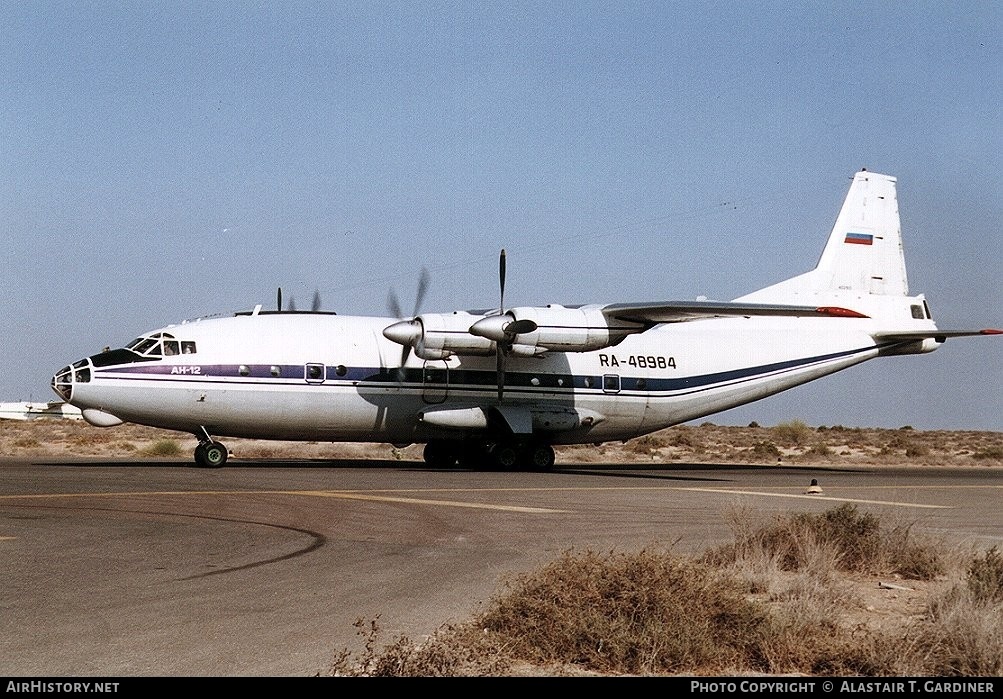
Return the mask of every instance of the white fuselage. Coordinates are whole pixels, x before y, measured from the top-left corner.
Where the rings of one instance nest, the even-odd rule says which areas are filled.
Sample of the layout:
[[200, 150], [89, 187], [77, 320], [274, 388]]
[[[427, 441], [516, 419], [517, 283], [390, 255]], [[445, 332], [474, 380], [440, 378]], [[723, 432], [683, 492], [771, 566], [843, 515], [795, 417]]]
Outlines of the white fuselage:
[[[428, 412], [489, 408], [499, 404], [495, 356], [457, 356], [427, 362], [411, 354], [400, 373], [401, 346], [385, 339], [382, 332], [394, 319], [326, 314], [282, 313], [203, 319], [161, 329], [180, 340], [196, 343], [197, 352], [134, 362], [91, 367], [88, 381], [74, 381], [71, 399], [85, 414], [114, 416], [118, 420], [196, 433], [203, 427], [212, 435], [269, 439], [406, 443], [461, 436], [466, 426], [444, 426], [421, 417]], [[627, 439], [753, 401], [832, 373], [877, 356], [881, 349], [870, 336], [867, 319], [757, 318], [738, 317], [660, 325], [600, 351], [556, 353], [530, 358], [507, 358], [502, 405], [555, 415], [568, 412], [597, 418], [549, 432], [543, 419], [534, 424], [554, 444], [588, 443]]]

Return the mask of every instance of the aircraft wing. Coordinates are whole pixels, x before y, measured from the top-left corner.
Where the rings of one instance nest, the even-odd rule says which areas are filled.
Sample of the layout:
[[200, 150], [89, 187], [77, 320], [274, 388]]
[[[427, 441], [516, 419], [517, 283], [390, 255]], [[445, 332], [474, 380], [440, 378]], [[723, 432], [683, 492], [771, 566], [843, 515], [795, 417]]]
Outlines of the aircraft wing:
[[846, 308], [771, 304], [758, 304], [706, 301], [671, 301], [667, 302], [626, 303], [609, 304], [603, 307], [602, 312], [607, 318], [653, 325], [661, 323], [673, 323], [712, 318], [750, 316], [840, 317], [852, 317], [865, 318], [866, 316]]
[[45, 403], [21, 402], [0, 403], [0, 419], [30, 420], [42, 417], [78, 419], [82, 417], [80, 409], [61, 401], [52, 401]]

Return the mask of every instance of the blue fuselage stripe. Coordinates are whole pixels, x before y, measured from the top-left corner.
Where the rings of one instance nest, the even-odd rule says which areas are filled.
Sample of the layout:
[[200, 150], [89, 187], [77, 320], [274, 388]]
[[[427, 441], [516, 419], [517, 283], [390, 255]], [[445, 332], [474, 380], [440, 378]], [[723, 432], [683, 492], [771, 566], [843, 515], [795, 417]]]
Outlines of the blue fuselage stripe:
[[[497, 375], [494, 371], [450, 368], [445, 382], [440, 379], [426, 382], [426, 371], [421, 368], [389, 368], [326, 366], [323, 378], [309, 379], [305, 377], [304, 365], [200, 365], [194, 374], [190, 365], [175, 365], [163, 363], [145, 363], [106, 367], [95, 370], [95, 379], [134, 380], [150, 380], [200, 384], [278, 386], [301, 386], [305, 384], [332, 386], [354, 386], [360, 388], [386, 388], [421, 389], [441, 386], [451, 391], [480, 391], [497, 386]], [[690, 393], [715, 386], [745, 382], [759, 378], [850, 357], [865, 352], [875, 351], [875, 345], [857, 349], [699, 375], [673, 378], [607, 373], [620, 376], [618, 391], [652, 396]], [[570, 393], [574, 391], [603, 391], [603, 375], [510, 372], [505, 375], [506, 390], [534, 393], [544, 390], [550, 393]]]

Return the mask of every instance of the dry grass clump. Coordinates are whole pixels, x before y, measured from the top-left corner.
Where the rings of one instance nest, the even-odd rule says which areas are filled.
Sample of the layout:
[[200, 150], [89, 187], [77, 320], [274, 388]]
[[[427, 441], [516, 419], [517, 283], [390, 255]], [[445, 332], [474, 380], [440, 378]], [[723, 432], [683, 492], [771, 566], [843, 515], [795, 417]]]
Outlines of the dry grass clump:
[[731, 666], [755, 652], [750, 646], [760, 636], [767, 620], [763, 610], [745, 599], [741, 585], [698, 562], [670, 555], [646, 552], [601, 555], [588, 551], [580, 554], [568, 553], [539, 571], [519, 579], [509, 593], [496, 599], [492, 609], [477, 621], [488, 634], [496, 634], [511, 655], [535, 665], [560, 663], [583, 667], [598, 673], [631, 674], [655, 674], [681, 672], [696, 667], [721, 668]]
[[806, 568], [816, 571], [836, 571], [850, 573], [891, 573], [908, 579], [929, 580], [944, 572], [946, 563], [936, 547], [915, 539], [909, 526], [898, 526], [883, 530], [879, 518], [869, 513], [859, 513], [855, 505], [845, 504], [820, 514], [798, 513], [781, 518], [751, 531], [732, 522], [736, 542], [704, 554], [711, 560], [729, 564], [754, 556], [764, 556], [774, 566], [784, 571], [798, 571]]
[[745, 598], [741, 584], [693, 560], [648, 552], [601, 555], [588, 551], [578, 554], [569, 551], [543, 569], [517, 578], [506, 592], [494, 599], [488, 612], [464, 626], [445, 627], [420, 646], [403, 636], [379, 651], [375, 648], [377, 626], [371, 625], [364, 655], [355, 660], [343, 650], [336, 658], [331, 674], [378, 676], [418, 676], [516, 674], [538, 674], [526, 668], [547, 668], [546, 674], [647, 675], [683, 672], [692, 667], [724, 668], [733, 666], [756, 651], [745, 646], [760, 636], [769, 623], [764, 610]]
[[[881, 574], [945, 583], [945, 561], [950, 558], [937, 543], [915, 541], [906, 526], [883, 527], [879, 519], [847, 505], [819, 514], [794, 514], [760, 526], [744, 511], [730, 513], [736, 542], [692, 557], [648, 550], [632, 553], [565, 552], [549, 565], [514, 579], [491, 601], [488, 610], [466, 624], [444, 627], [420, 644], [402, 636], [380, 649], [377, 623], [356, 622], [367, 638], [365, 652], [357, 658], [344, 649], [336, 657], [330, 674], [363, 676], [632, 675], [698, 675], [788, 674], [824, 676], [996, 676], [1003, 670], [1003, 558], [995, 548], [968, 561], [965, 580], [932, 597], [913, 617], [883, 617], [858, 600], [860, 578]], [[906, 587], [887, 586], [884, 593], [895, 595]]]
[[29, 436], [17, 437], [12, 442], [12, 446], [16, 449], [31, 450], [41, 447], [41, 442], [36, 437], [28, 435]]
[[815, 432], [812, 428], [799, 419], [780, 423], [773, 427], [771, 431], [777, 441], [787, 446], [803, 446], [810, 443], [814, 438]]
[[400, 636], [385, 646], [379, 647], [380, 631], [378, 617], [369, 621], [359, 618], [354, 624], [359, 635], [365, 638], [364, 650], [357, 658], [347, 650], [341, 650], [335, 656], [328, 674], [336, 676], [369, 677], [424, 677], [497, 676], [510, 674], [514, 663], [504, 649], [492, 645], [490, 639], [470, 625], [441, 627], [426, 643], [417, 644], [406, 636]]
[[928, 616], [914, 625], [907, 639], [908, 659], [913, 674], [949, 676], [1003, 676], [1003, 557], [994, 546], [985, 555], [973, 557], [968, 566], [964, 583], [956, 585], [930, 603]]
[[1003, 556], [995, 546], [983, 555], [985, 556], [973, 558], [967, 569], [966, 578], [966, 585], [969, 592], [977, 602], [993, 605], [1003, 604]]
[[993, 446], [977, 450], [972, 453], [972, 458], [979, 460], [990, 460], [1003, 461], [1003, 446]]
[[181, 454], [182, 450], [177, 440], [171, 439], [160, 439], [140, 451], [140, 454], [147, 456], [175, 456]]

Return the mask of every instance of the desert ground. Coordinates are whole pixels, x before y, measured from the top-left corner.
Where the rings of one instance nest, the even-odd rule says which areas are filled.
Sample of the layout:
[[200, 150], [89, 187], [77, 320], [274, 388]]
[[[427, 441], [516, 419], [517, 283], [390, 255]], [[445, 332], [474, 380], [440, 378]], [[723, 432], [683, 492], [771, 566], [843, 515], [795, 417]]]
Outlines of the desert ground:
[[[907, 426], [895, 429], [864, 428], [836, 426], [810, 426], [797, 420], [770, 426], [721, 426], [710, 422], [677, 426], [623, 443], [557, 447], [557, 466], [572, 464], [738, 463], [751, 464], [878, 466], [1003, 466], [1003, 432], [979, 431], [920, 431]], [[104, 428], [94, 427], [80, 420], [41, 418], [28, 421], [0, 420], [0, 456], [53, 457], [148, 458], [190, 459], [197, 442], [192, 435], [133, 425]], [[224, 438], [232, 459], [359, 459], [421, 461], [421, 445], [399, 448], [383, 444], [343, 444], [323, 442], [279, 442]]]

